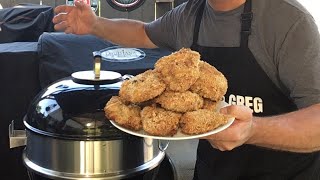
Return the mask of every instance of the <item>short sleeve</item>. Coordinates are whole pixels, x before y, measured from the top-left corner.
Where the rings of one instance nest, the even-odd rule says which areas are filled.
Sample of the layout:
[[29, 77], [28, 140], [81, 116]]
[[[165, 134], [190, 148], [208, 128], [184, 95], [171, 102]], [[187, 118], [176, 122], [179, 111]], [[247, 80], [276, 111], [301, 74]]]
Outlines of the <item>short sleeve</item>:
[[320, 102], [320, 37], [318, 29], [315, 23], [313, 18], [308, 14], [304, 14], [304, 16], [300, 17], [298, 21], [292, 26], [287, 34], [285, 39], [277, 56], [278, 70], [280, 80], [288, 89], [291, 97], [299, 108], [306, 107]]
[[152, 22], [146, 24], [145, 27], [146, 32], [150, 40], [156, 45], [161, 48], [165, 48], [173, 51], [176, 50], [177, 29], [178, 22], [182, 12], [185, 4], [183, 4], [179, 6], [166, 13], [161, 17]]

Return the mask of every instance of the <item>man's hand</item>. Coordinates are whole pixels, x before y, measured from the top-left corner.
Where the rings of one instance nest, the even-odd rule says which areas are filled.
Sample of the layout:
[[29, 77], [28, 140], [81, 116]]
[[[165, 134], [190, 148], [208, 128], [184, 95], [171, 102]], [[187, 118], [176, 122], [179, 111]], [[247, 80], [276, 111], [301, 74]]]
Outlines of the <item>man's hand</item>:
[[87, 34], [92, 34], [95, 24], [97, 21], [97, 17], [93, 11], [92, 10], [90, 6], [81, 1], [76, 1], [74, 6], [72, 6], [62, 5], [55, 8], [55, 13], [57, 14], [53, 19], [53, 23], [55, 24], [54, 28], [58, 31], [63, 31], [66, 33], [71, 33], [80, 35]]
[[244, 106], [241, 106], [231, 105], [220, 110], [221, 113], [230, 115], [236, 118], [235, 119], [235, 120], [231, 126], [224, 130], [219, 133], [203, 138], [206, 139], [210, 142], [213, 147], [218, 149], [222, 151], [228, 151], [233, 149], [244, 144], [248, 139], [250, 139], [253, 133], [253, 114], [252, 116], [253, 111], [249, 108]]

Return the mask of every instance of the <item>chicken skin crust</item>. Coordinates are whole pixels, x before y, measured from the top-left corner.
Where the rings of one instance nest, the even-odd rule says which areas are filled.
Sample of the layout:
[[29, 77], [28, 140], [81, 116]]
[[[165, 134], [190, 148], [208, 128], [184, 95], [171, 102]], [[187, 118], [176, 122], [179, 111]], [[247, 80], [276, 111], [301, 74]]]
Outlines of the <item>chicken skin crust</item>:
[[149, 70], [132, 78], [123, 82], [121, 86], [120, 91], [119, 93], [120, 97], [129, 102], [134, 103], [140, 103], [154, 98], [161, 94], [165, 89], [166, 87], [165, 83], [159, 78], [159, 74], [152, 70]]
[[209, 99], [204, 98], [203, 106], [202, 109], [208, 109], [206, 110], [216, 111], [218, 107], [218, 103], [217, 101], [213, 101]]
[[163, 93], [158, 97], [157, 97], [155, 101], [160, 104], [163, 109], [184, 113], [185, 112], [198, 110], [198, 109], [202, 108], [203, 104], [203, 98], [197, 94], [190, 91], [182, 92], [166, 91]]
[[200, 64], [200, 76], [196, 82], [191, 86], [190, 90], [195, 93], [196, 93], [205, 98], [211, 99], [213, 101], [220, 101], [226, 93], [228, 88], [228, 84], [227, 80], [223, 74], [214, 67], [207, 63], [208, 62], [201, 61]]
[[178, 130], [179, 126], [179, 122], [181, 117], [181, 114], [170, 111], [166, 111], [165, 109], [159, 107], [153, 106], [146, 106], [141, 112], [142, 123], [143, 129], [144, 131], [151, 135], [160, 136], [172, 136], [176, 134]]
[[133, 104], [126, 105], [124, 102], [121, 98], [117, 96], [113, 96], [108, 102], [104, 108], [105, 114], [105, 115], [109, 120], [113, 120], [118, 124], [126, 128], [137, 131], [142, 129], [142, 123], [140, 114], [142, 109], [138, 106]]
[[200, 110], [185, 113], [181, 118], [180, 122], [181, 130], [182, 133], [190, 135], [202, 134], [213, 130], [222, 125], [226, 124], [228, 121], [229, 117], [218, 112], [216, 112], [209, 110], [204, 109], [200, 109]]
[[174, 91], [183, 92], [189, 89], [191, 85], [195, 83], [199, 77], [200, 73], [199, 70], [200, 54], [197, 52], [187, 48], [182, 48], [182, 49], [167, 56], [162, 57], [156, 62], [155, 66], [155, 70], [161, 74], [161, 77], [166, 84], [168, 89]]

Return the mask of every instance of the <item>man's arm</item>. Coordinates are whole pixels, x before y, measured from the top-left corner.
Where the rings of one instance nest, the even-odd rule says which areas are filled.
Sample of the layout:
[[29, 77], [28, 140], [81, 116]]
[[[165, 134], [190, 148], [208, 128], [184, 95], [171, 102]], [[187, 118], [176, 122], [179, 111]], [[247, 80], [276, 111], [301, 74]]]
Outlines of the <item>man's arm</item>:
[[311, 152], [320, 150], [320, 104], [316, 104], [309, 107], [293, 112], [281, 115], [269, 117], [252, 117], [252, 110], [247, 107], [233, 105], [226, 107], [221, 110], [222, 113], [233, 115], [236, 119], [234, 123], [230, 127], [219, 133], [206, 137], [213, 147], [223, 151], [231, 150], [243, 144], [250, 144], [277, 150], [297, 152]]
[[145, 48], [156, 48], [156, 45], [154, 45], [147, 35], [145, 31], [145, 23], [144, 23], [140, 21], [125, 19], [109, 19], [98, 17], [95, 26], [94, 25], [92, 34], [117, 44], [124, 46], [136, 47]]
[[246, 143], [269, 148], [287, 151], [302, 152], [310, 152], [320, 150], [320, 104], [317, 104], [297, 111], [282, 115], [270, 117], [259, 118], [257, 117], [253, 118], [253, 135]]
[[153, 44], [147, 35], [145, 31], [145, 23], [138, 21], [126, 19], [109, 19], [96, 16], [94, 12], [91, 10], [90, 6], [81, 1], [79, 2], [75, 2], [75, 6], [62, 5], [55, 8], [55, 12], [57, 15], [53, 18], [53, 22], [55, 25], [55, 29], [59, 31], [63, 31], [66, 33], [71, 33], [81, 35], [87, 34], [91, 34], [120, 45], [124, 46], [135, 47], [152, 48], [156, 48], [156, 45]]

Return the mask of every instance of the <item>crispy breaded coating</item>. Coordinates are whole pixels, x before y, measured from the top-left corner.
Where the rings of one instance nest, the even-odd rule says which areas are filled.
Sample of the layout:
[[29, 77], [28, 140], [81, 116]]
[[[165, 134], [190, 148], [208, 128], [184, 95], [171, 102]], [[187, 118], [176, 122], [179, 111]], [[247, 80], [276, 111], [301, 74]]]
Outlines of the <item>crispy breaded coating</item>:
[[140, 107], [132, 104], [126, 105], [122, 99], [121, 101], [121, 98], [117, 96], [113, 96], [108, 102], [104, 108], [105, 114], [105, 115], [108, 119], [113, 120], [118, 124], [129, 129], [136, 130], [141, 130], [142, 126], [141, 117], [140, 115], [141, 109]]
[[154, 70], [149, 70], [130, 79], [123, 82], [118, 95], [111, 98], [104, 108], [106, 117], [114, 121], [122, 126], [136, 131], [143, 130], [145, 133], [156, 136], [175, 136], [180, 128], [183, 134], [191, 135], [202, 134], [212, 130], [228, 122], [229, 116], [218, 113], [219, 102], [224, 100], [223, 98], [226, 93], [228, 88], [228, 84], [227, 80], [223, 74], [213, 66], [205, 62], [200, 60], [200, 54], [188, 48], [182, 48], [182, 49], [167, 56], [162, 57], [156, 62]]
[[204, 101], [202, 109], [208, 109], [206, 110], [216, 111], [217, 109], [218, 103], [217, 101], [213, 101], [209, 99], [204, 98]]
[[164, 82], [159, 78], [158, 73], [152, 70], [149, 70], [132, 78], [123, 82], [119, 93], [120, 97], [127, 101], [134, 103], [140, 103], [154, 98], [159, 95], [165, 90], [166, 86]]
[[215, 129], [220, 126], [226, 124], [228, 121], [229, 117], [218, 112], [216, 112], [209, 110], [204, 109], [200, 109], [200, 110], [185, 113], [181, 118], [180, 122], [181, 130], [184, 133], [190, 135], [202, 134], [210, 131]]
[[169, 89], [173, 91], [183, 92], [189, 89], [192, 84], [194, 84], [199, 77], [200, 74], [199, 69], [200, 55], [199, 53], [188, 48], [182, 48], [182, 49], [167, 56], [162, 57], [156, 62], [155, 66], [155, 70], [161, 74], [161, 77], [166, 84]]
[[214, 101], [218, 101], [221, 100], [226, 93], [228, 87], [227, 80], [223, 74], [214, 67], [207, 63], [208, 62], [201, 61], [200, 64], [200, 76], [196, 82], [192, 85], [190, 89], [191, 91], [200, 95], [205, 98], [206, 98], [210, 99]]
[[172, 136], [176, 134], [179, 127], [179, 123], [181, 115], [180, 113], [176, 113], [171, 111], [167, 111], [162, 108], [154, 106], [147, 106], [141, 111], [141, 115], [142, 121], [143, 130], [149, 134], [157, 136]]
[[163, 109], [169, 110], [183, 113], [189, 111], [194, 111], [200, 109], [203, 105], [203, 98], [197, 94], [190, 91], [180, 92], [168, 91], [163, 92], [159, 97], [157, 97], [155, 101], [160, 104]]

